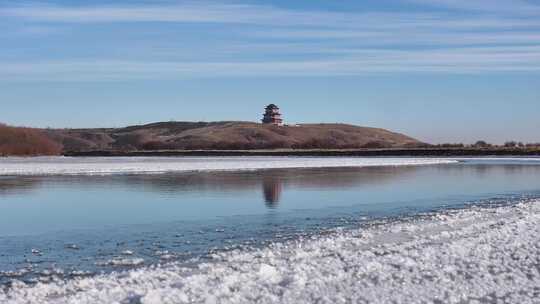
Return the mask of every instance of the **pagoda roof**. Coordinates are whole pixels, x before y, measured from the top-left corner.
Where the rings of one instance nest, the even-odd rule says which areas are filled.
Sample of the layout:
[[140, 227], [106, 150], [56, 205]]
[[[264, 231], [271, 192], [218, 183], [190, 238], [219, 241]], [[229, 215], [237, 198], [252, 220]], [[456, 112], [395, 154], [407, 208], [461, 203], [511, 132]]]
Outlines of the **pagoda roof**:
[[276, 106], [276, 105], [272, 103], [273, 104], [269, 104], [266, 108], [267, 109], [278, 109], [280, 108]]

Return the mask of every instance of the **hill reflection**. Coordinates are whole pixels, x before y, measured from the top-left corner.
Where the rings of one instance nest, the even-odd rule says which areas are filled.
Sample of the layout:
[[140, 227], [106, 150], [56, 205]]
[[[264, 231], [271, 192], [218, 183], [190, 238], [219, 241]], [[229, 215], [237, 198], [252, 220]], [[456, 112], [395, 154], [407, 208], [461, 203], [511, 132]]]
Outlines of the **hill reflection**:
[[2, 196], [17, 195], [27, 195], [40, 189], [61, 188], [76, 188], [88, 190], [113, 189], [134, 192], [144, 192], [175, 196], [184, 193], [224, 193], [261, 192], [261, 201], [269, 208], [276, 208], [287, 192], [297, 190], [322, 190], [320, 189], [344, 190], [353, 188], [360, 191], [364, 188], [375, 186], [382, 186], [394, 183], [406, 183], [424, 175], [442, 171], [447, 176], [474, 176], [478, 179], [486, 178], [491, 175], [507, 175], [537, 174], [540, 170], [540, 166], [504, 165], [477, 165], [471, 166], [451, 165], [433, 166], [346, 168], [288, 169], [277, 169], [254, 171], [232, 172], [200, 172], [165, 174], [145, 174], [97, 176], [51, 176], [19, 177], [0, 177], [0, 200]]
[[8, 177], [0, 178], [0, 196], [17, 194], [22, 195], [37, 191], [42, 188], [58, 187], [69, 188], [83, 188], [89, 191], [97, 189], [110, 188], [139, 192], [147, 192], [158, 193], [162, 195], [177, 195], [183, 193], [196, 193], [261, 192], [262, 200], [268, 208], [276, 208], [281, 200], [283, 193], [290, 189], [336, 189], [357, 188], [372, 184], [379, 184], [414, 175], [421, 168], [417, 167], [374, 167], [370, 168], [290, 169], [276, 169], [256, 171], [232, 172], [201, 172], [166, 174], [117, 175], [103, 176], [58, 176]]

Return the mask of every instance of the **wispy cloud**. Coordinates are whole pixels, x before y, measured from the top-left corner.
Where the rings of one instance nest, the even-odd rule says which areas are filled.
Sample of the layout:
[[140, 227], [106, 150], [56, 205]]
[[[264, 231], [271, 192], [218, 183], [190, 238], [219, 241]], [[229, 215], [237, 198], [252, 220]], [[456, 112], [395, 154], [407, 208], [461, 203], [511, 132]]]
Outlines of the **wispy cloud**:
[[45, 25], [24, 25], [26, 26], [19, 27], [10, 31], [6, 31], [0, 32], [0, 37], [28, 37], [43, 36], [47, 36], [66, 32], [64, 29], [57, 27]]
[[316, 77], [356, 75], [403, 72], [416, 73], [467, 73], [540, 71], [540, 45], [531, 47], [464, 48], [424, 51], [395, 51], [381, 50], [359, 51], [353, 56], [329, 59], [313, 60], [240, 62], [153, 62], [96, 60], [90, 61], [58, 61], [27, 63], [0, 63], [0, 79], [67, 81], [85, 81], [94, 80], [109, 81], [142, 79], [185, 78], [276, 76], [293, 77], [301, 76]]
[[[235, 3], [195, 2], [159, 5], [89, 6], [56, 6], [30, 3], [16, 6], [0, 6], [0, 23], [14, 20], [29, 28], [71, 28], [84, 27], [80, 41], [95, 52], [83, 52], [64, 41], [63, 60], [42, 54], [40, 58], [25, 58], [22, 51], [18, 61], [11, 55], [9, 61], [0, 62], [0, 80], [46, 80], [73, 81], [148, 79], [203, 77], [363, 75], [373, 73], [427, 72], [432, 73], [483, 73], [509, 71], [520, 72], [540, 71], [540, 18], [535, 18], [538, 7], [525, 1], [479, 0], [402, 0], [428, 7], [450, 7], [454, 9], [473, 11], [466, 14], [452, 14], [438, 9], [419, 12], [382, 12], [378, 11], [344, 12], [289, 9], [271, 6]], [[135, 23], [175, 23], [175, 30], [187, 23], [191, 26], [189, 34], [180, 34], [174, 31], [168, 32], [168, 25], [156, 29], [162, 35], [150, 35], [135, 43], [122, 35]], [[99, 45], [83, 38], [93, 26], [116, 29], [106, 41], [107, 33], [100, 33], [102, 40]], [[221, 25], [210, 31], [205, 27], [208, 23]], [[14, 48], [9, 54], [18, 54]], [[136, 57], [128, 57], [136, 51]], [[90, 59], [86, 54], [95, 54]]]
[[442, 46], [449, 45], [466, 45], [493, 44], [497, 45], [506, 44], [540, 44], [540, 33], [525, 31], [501, 32], [480, 31], [476, 32], [439, 32], [419, 30], [411, 31], [407, 30], [383, 31], [376, 32], [357, 30], [304, 30], [282, 29], [264, 31], [260, 30], [256, 31], [248, 31], [244, 34], [254, 37], [276, 40], [287, 40], [294, 39], [298, 41], [307, 41], [315, 39], [324, 40], [332, 39], [335, 44], [338, 41], [352, 41], [357, 45], [363, 46], [406, 45], [438, 45]]
[[[149, 22], [204, 23], [221, 23], [275, 25], [285, 26], [290, 25], [326, 27], [360, 27], [376, 25], [380, 28], [425, 27], [499, 27], [540, 25], [537, 20], [523, 20], [519, 18], [496, 19], [476, 16], [472, 17], [451, 18], [448, 14], [439, 12], [423, 13], [404, 13], [374, 12], [354, 13], [330, 11], [305, 11], [286, 9], [273, 6], [208, 2], [200, 1], [174, 5], [168, 4], [164, 5], [84, 6], [62, 6], [46, 5], [33, 3], [15, 6], [0, 7], [0, 16], [22, 18], [35, 21], [74, 23]], [[412, 2], [429, 6], [437, 6], [486, 11], [506, 12], [510, 16], [514, 13], [540, 14], [540, 6], [531, 5], [519, 0], [508, 1], [502, 0], [405, 0]]]
[[470, 11], [478, 11], [483, 12], [526, 15], [531, 15], [540, 13], [540, 6], [521, 0], [407, 0], [413, 3], [435, 7], [439, 7]]
[[310, 12], [287, 10], [269, 6], [241, 4], [229, 4], [193, 2], [186, 4], [171, 5], [117, 6], [93, 6], [71, 7], [34, 4], [29, 4], [12, 7], [5, 7], [0, 9], [0, 16], [24, 18], [30, 20], [57, 22], [94, 23], [105, 22], [186, 22], [199, 23], [203, 22], [218, 23], [243, 23], [266, 24], [304, 24], [308, 25], [323, 24], [330, 21], [341, 20], [345, 22], [350, 22], [357, 17], [353, 14], [344, 13]]

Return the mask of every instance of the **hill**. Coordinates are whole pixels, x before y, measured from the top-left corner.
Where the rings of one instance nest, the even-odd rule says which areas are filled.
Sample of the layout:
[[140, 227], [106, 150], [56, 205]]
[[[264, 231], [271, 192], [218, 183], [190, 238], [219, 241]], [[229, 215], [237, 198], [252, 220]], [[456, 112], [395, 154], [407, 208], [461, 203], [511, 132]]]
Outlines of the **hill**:
[[294, 126], [281, 126], [265, 125], [249, 122], [224, 121], [226, 122], [164, 122], [120, 128], [100, 129], [57, 129], [45, 131], [50, 138], [64, 147], [64, 151], [76, 152], [85, 151], [145, 151], [168, 150], [244, 150], [267, 149], [345, 149], [413, 147], [422, 143], [410, 137], [383, 129], [363, 127], [344, 124], [305, 124]]
[[48, 136], [46, 132], [38, 129], [6, 126], [8, 125], [0, 124], [0, 156], [5, 155], [17, 155], [21, 156], [32, 155], [56, 155], [61, 153], [62, 149], [62, 145]]

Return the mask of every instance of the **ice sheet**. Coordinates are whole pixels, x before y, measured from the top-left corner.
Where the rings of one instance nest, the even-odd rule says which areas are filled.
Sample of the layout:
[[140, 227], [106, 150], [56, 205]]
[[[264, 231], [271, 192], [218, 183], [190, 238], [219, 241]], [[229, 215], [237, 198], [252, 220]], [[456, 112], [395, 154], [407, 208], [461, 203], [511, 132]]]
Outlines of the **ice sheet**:
[[113, 157], [109, 158], [97, 157], [78, 158], [60, 157], [37, 157], [35, 158], [0, 158], [0, 175], [96, 175], [142, 173], [160, 173], [196, 171], [231, 170], [251, 170], [281, 168], [307, 168], [340, 167], [394, 166], [403, 166], [456, 163], [456, 160], [433, 158], [370, 158], [348, 157], [330, 157], [326, 158], [316, 157]]

